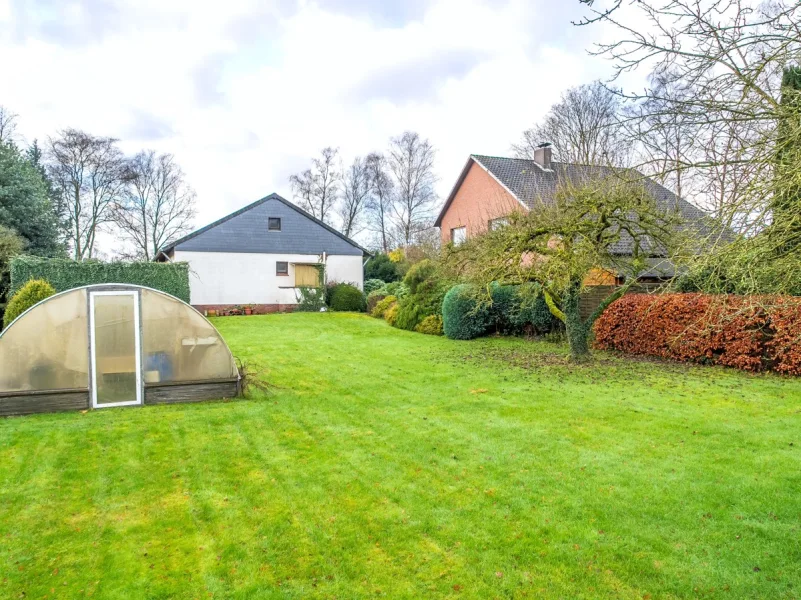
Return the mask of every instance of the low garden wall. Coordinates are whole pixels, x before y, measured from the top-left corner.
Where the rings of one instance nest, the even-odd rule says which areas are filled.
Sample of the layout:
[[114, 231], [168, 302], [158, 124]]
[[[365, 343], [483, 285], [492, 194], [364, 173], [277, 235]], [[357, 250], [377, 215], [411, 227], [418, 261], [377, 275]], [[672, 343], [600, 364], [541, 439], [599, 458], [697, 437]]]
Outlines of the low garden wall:
[[723, 365], [753, 372], [770, 371], [801, 376], [801, 299], [789, 297], [753, 297], [695, 294], [674, 294], [654, 295], [635, 294], [622, 297], [610, 306], [595, 323], [595, 348], [614, 350], [687, 362]]

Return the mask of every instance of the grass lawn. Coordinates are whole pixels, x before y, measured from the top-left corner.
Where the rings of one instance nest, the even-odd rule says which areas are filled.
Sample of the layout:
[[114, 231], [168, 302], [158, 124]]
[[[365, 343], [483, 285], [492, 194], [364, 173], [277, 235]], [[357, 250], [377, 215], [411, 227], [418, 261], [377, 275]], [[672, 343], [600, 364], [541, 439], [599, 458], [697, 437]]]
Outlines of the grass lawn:
[[706, 368], [629, 361], [601, 355], [593, 366], [567, 367], [562, 347], [510, 338], [457, 342], [390, 329], [383, 321], [347, 314], [296, 314], [218, 319], [217, 324], [236, 354], [252, 363], [273, 387], [267, 392], [254, 389], [247, 400], [0, 419], [0, 598], [563, 598], [801, 598], [801, 381]]

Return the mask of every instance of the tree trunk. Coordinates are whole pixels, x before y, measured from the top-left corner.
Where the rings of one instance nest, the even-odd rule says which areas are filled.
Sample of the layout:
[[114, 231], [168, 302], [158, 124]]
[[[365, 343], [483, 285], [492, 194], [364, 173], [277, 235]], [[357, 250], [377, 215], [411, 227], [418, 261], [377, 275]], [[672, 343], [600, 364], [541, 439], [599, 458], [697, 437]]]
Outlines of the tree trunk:
[[572, 281], [569, 287], [564, 302], [564, 309], [566, 333], [570, 349], [571, 359], [574, 362], [586, 362], [590, 359], [589, 336], [589, 325], [583, 321], [580, 314], [579, 305], [581, 286], [581, 281]]

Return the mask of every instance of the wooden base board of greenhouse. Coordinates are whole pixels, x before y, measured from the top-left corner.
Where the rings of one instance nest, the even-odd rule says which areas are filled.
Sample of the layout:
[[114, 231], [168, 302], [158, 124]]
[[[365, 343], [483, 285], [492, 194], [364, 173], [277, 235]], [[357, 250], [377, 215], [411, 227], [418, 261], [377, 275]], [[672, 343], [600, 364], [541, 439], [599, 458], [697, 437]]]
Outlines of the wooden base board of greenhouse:
[[[51, 391], [29, 391], [0, 393], [0, 417], [79, 410], [87, 410], [91, 408], [90, 391], [86, 388]], [[163, 384], [146, 384], [144, 392], [144, 405], [151, 405], [196, 402], [211, 400], [234, 398], [240, 394], [240, 384], [237, 379], [209, 382], [187, 382]]]

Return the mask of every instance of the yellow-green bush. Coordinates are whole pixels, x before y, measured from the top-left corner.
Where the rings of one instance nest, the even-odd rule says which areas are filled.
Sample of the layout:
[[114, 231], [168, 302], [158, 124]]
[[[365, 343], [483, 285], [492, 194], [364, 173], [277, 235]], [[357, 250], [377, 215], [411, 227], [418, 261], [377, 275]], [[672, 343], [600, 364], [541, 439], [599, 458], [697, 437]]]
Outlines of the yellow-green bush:
[[448, 282], [440, 275], [438, 267], [432, 260], [425, 259], [411, 267], [402, 282], [410, 292], [404, 297], [399, 297], [399, 310], [396, 324], [398, 328], [415, 331], [417, 326], [427, 317], [433, 315], [441, 315], [443, 298], [449, 287]]
[[371, 316], [377, 318], [384, 318], [386, 311], [392, 306], [397, 303], [397, 296], [389, 295], [384, 298], [377, 303], [371, 313]]
[[415, 328], [416, 332], [429, 335], [443, 335], [443, 324], [442, 317], [438, 315], [430, 315], [422, 320]]
[[7, 327], [20, 315], [30, 308], [56, 293], [55, 289], [46, 280], [30, 280], [16, 292], [9, 301], [4, 314], [4, 326]]
[[384, 314], [384, 319], [389, 325], [394, 326], [397, 320], [399, 308], [397, 301], [387, 309]]

